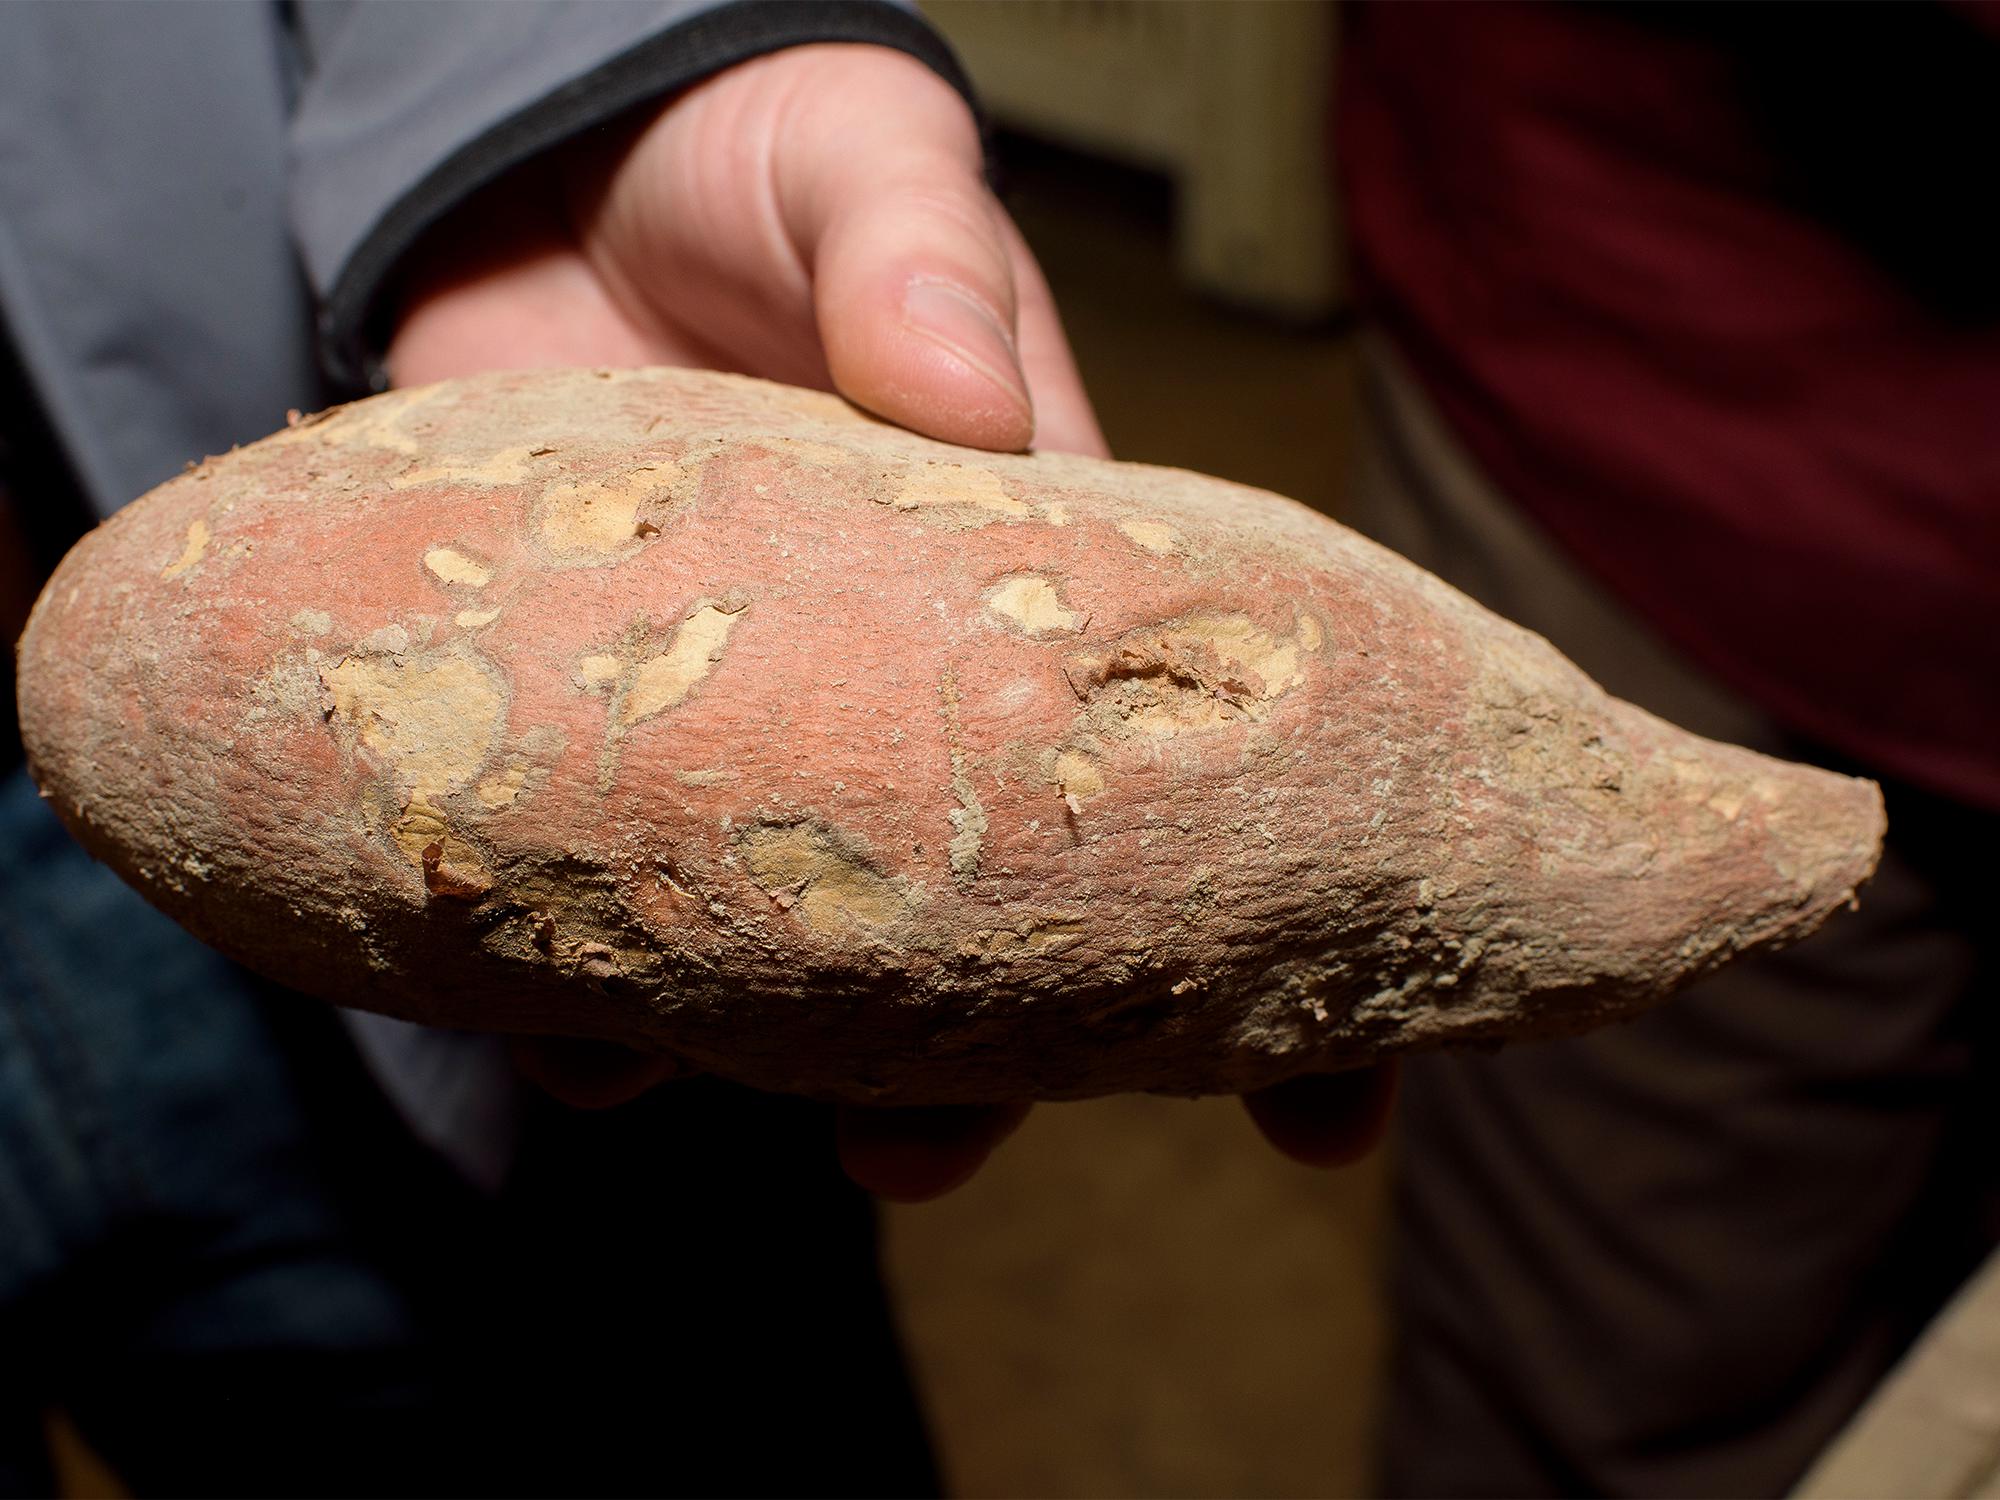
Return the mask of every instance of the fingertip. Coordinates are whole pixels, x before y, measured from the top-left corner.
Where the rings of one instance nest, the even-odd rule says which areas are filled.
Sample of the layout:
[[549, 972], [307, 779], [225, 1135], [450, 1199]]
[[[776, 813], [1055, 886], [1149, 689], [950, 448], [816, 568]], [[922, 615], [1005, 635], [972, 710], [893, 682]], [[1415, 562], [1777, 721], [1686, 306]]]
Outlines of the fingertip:
[[913, 1204], [938, 1198], [965, 1184], [1027, 1116], [1028, 1105], [952, 1106], [909, 1108], [840, 1107], [836, 1116], [836, 1147], [843, 1170], [861, 1189], [890, 1202]]
[[1379, 1145], [1387, 1129], [1396, 1083], [1396, 1068], [1393, 1062], [1349, 1072], [1302, 1076], [1243, 1096], [1244, 1108], [1272, 1146], [1292, 1160], [1316, 1168], [1346, 1167], [1363, 1159]]
[[1003, 215], [979, 176], [975, 144], [970, 159], [931, 144], [902, 144], [872, 171], [844, 161], [831, 173], [836, 189], [815, 196], [817, 211], [806, 216], [816, 322], [834, 386], [849, 400], [885, 418], [939, 440], [1000, 451], [1024, 451], [1034, 439], [1034, 406], [1020, 348], [1016, 288]]
[[974, 446], [1012, 451], [1028, 448], [1035, 431], [1034, 411], [1011, 321], [973, 290], [942, 279], [921, 277], [911, 279], [904, 291], [901, 326], [908, 337], [931, 345], [934, 352], [916, 351], [915, 367], [935, 377], [924, 384], [943, 399], [937, 411], [919, 414], [931, 428], [956, 428], [959, 437], [936, 431], [933, 435]]
[[640, 1053], [614, 1043], [569, 1037], [521, 1037], [508, 1040], [508, 1053], [519, 1075], [563, 1104], [583, 1110], [604, 1110], [629, 1102], [661, 1082], [686, 1073], [685, 1065], [670, 1055]]
[[899, 425], [943, 441], [995, 451], [1019, 451], [1028, 448], [1035, 434], [1034, 410], [1012, 334], [990, 300], [962, 282], [933, 274], [909, 275], [898, 294], [882, 293], [877, 316], [861, 318], [852, 305], [829, 320], [825, 336], [829, 365], [836, 387], [853, 402]]

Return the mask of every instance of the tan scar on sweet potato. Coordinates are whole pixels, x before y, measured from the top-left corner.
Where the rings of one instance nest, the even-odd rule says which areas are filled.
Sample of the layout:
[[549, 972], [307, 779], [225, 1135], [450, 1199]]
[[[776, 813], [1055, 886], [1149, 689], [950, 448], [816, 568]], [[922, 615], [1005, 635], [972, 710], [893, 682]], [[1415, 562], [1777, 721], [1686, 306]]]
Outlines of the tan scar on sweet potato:
[[1884, 818], [1875, 785], [1697, 739], [1605, 694], [1538, 638], [1496, 618], [1400, 558], [1283, 498], [1186, 473], [1049, 455], [999, 456], [938, 445], [865, 418], [834, 398], [738, 378], [664, 370], [496, 375], [383, 396], [323, 415], [173, 479], [81, 542], [47, 587], [21, 645], [21, 719], [35, 774], [74, 833], [160, 907], [217, 947], [287, 984], [344, 1003], [457, 1027], [609, 1037], [759, 1086], [848, 1100], [926, 1102], [1245, 1089], [1414, 1047], [1575, 1032], [1648, 1006], [1743, 950], [1796, 940], [1850, 900], [1876, 860]]

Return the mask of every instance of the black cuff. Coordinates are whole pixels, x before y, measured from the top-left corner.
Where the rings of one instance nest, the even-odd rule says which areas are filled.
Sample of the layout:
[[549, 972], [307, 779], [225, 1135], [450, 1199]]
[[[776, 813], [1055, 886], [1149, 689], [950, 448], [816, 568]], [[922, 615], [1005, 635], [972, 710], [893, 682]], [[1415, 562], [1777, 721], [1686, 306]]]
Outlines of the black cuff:
[[641, 104], [663, 97], [744, 60], [790, 46], [812, 43], [866, 43], [894, 48], [928, 65], [978, 110], [969, 79], [947, 43], [914, 13], [876, 0], [733, 0], [660, 32], [526, 106], [453, 153], [394, 203], [351, 254], [322, 305], [319, 323], [321, 359], [334, 386], [348, 394], [388, 388], [380, 355], [386, 339], [384, 292], [397, 262], [452, 209], [517, 166]]

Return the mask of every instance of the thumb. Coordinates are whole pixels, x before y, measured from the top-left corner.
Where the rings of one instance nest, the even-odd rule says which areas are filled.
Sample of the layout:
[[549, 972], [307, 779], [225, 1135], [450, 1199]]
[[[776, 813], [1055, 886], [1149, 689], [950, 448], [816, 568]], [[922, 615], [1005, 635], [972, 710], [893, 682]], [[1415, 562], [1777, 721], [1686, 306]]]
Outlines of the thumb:
[[864, 141], [847, 132], [795, 132], [785, 145], [795, 170], [779, 172], [781, 199], [788, 181], [801, 189], [786, 215], [811, 269], [815, 320], [833, 384], [844, 396], [883, 417], [945, 441], [999, 450], [1026, 449], [1035, 434], [1034, 410], [1017, 343], [1015, 276], [1003, 212], [982, 181], [978, 140], [968, 110], [946, 84], [908, 58], [882, 60], [905, 71], [891, 91], [877, 96]]

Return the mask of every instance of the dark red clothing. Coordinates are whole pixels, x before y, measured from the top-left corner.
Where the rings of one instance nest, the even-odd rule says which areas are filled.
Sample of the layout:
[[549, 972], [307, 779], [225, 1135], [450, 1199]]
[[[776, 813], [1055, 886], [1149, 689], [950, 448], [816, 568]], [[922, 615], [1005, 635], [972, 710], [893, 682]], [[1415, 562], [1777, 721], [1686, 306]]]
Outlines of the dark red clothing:
[[[2000, 253], [1986, 225], [2000, 137], [2000, 38], [1992, 13], [1927, 6], [1611, 8], [1581, 4], [1357, 5], [1348, 14], [1337, 132], [1364, 308], [1390, 331], [1472, 453], [1498, 483], [1583, 563], [1700, 664], [1802, 732], [1887, 771], [1988, 807], [2000, 807]], [[1990, 117], [1996, 133], [1968, 141], [1963, 130]]]

